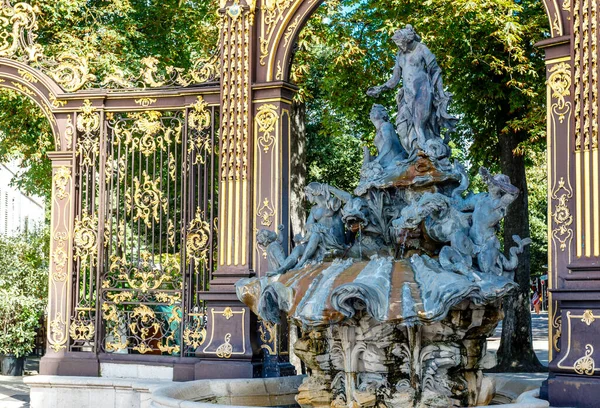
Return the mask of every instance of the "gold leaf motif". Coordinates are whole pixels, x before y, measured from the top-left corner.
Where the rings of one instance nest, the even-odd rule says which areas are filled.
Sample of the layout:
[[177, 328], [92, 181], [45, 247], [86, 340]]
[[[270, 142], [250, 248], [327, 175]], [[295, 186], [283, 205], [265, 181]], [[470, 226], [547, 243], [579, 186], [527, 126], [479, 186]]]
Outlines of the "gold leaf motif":
[[94, 322], [89, 320], [90, 319], [85, 319], [84, 312], [78, 312], [78, 318], [71, 322], [69, 332], [71, 340], [80, 341], [89, 341], [93, 340], [95, 332], [95, 327]]
[[277, 326], [265, 321], [261, 321], [259, 328], [260, 339], [262, 343], [260, 347], [261, 349], [265, 349], [270, 355], [277, 355], [278, 342], [277, 339]]
[[595, 317], [592, 311], [590, 310], [585, 310], [583, 317], [581, 320], [583, 322], [588, 326], [589, 326], [595, 321]]
[[572, 192], [566, 185], [564, 178], [561, 178], [559, 182], [558, 186], [552, 194], [552, 198], [556, 205], [551, 215], [556, 227], [552, 231], [552, 236], [559, 244], [560, 250], [564, 252], [567, 248], [567, 244], [573, 236], [573, 231], [570, 227], [574, 221], [568, 205], [569, 200], [572, 198]]
[[43, 50], [41, 46], [35, 42], [37, 36], [34, 32], [38, 29], [37, 16], [40, 12], [39, 6], [32, 6], [24, 2], [20, 2], [11, 7], [8, 3], [4, 5], [0, 8], [0, 30], [2, 34], [0, 36], [0, 57], [12, 58], [18, 55], [19, 51], [23, 51], [26, 61], [33, 62], [37, 61], [42, 55]]
[[277, 67], [276, 80], [282, 81], [283, 79], [283, 72], [281, 64], [281, 60], [278, 60]]
[[34, 84], [39, 82], [37, 78], [34, 75], [27, 71], [22, 69], [18, 69], [18, 74], [26, 81]]
[[574, 365], [574, 371], [578, 374], [582, 375], [584, 374], [590, 376], [594, 375], [595, 367], [595, 362], [592, 357], [594, 350], [593, 346], [590, 344], [586, 344], [586, 350], [585, 355], [577, 360]]
[[234, 315], [233, 311], [231, 307], [226, 307], [223, 312], [223, 316], [224, 316], [226, 320], [230, 320], [233, 316]]
[[170, 218], [168, 221], [167, 234], [169, 244], [173, 247], [175, 246], [175, 227], [173, 222]]
[[195, 349], [202, 345], [206, 340], [206, 333], [207, 335], [205, 315], [199, 314], [194, 314], [190, 313], [188, 316], [192, 318], [192, 322], [191, 327], [186, 328], [183, 335], [184, 343], [185, 344]]
[[51, 103], [51, 104], [54, 108], [58, 108], [63, 107], [66, 105], [67, 105], [67, 101], [59, 100], [54, 94], [50, 93], [49, 95], [49, 99]]
[[284, 19], [284, 14], [289, 7], [290, 7], [294, 0], [265, 0], [263, 14], [264, 12], [264, 26], [261, 32], [260, 43], [261, 43], [259, 60], [261, 65], [266, 65], [265, 59], [269, 56], [269, 52], [268, 47], [272, 40], [275, 33], [275, 26]]
[[111, 293], [107, 293], [107, 298], [112, 301], [117, 305], [130, 301], [134, 298], [134, 292], [125, 291], [123, 292]]
[[68, 92], [74, 92], [82, 88], [87, 82], [96, 80], [96, 76], [90, 73], [87, 58], [85, 57], [79, 56], [73, 53], [68, 52], [60, 55], [56, 58], [56, 61], [51, 62], [52, 67], [48, 73], [59, 85]]
[[152, 261], [152, 254], [143, 250], [140, 254], [141, 258], [135, 266], [130, 265], [125, 259], [115, 256], [111, 259], [110, 272], [119, 272], [119, 278], [127, 281], [130, 287], [143, 293], [159, 289], [163, 283], [171, 281], [172, 277], [169, 273], [178, 271], [179, 267], [178, 263], [170, 257], [166, 259], [163, 265], [164, 271], [155, 267]]
[[270, 104], [259, 106], [255, 120], [258, 126], [259, 135], [258, 140], [259, 144], [263, 149], [264, 153], [268, 153], [275, 142], [275, 138], [273, 133], [278, 122], [277, 106]]
[[137, 99], [136, 98], [135, 103], [143, 107], [148, 107], [157, 102], [157, 100], [156, 98], [152, 98], [147, 97], [143, 98]]
[[66, 271], [66, 267], [68, 258], [65, 244], [69, 235], [65, 232], [57, 232], [54, 234], [55, 248], [52, 254], [52, 259], [54, 264], [54, 268], [51, 272], [51, 279], [56, 282], [65, 282], [67, 277]]
[[76, 153], [82, 160], [82, 166], [92, 166], [97, 159], [99, 152], [99, 136], [97, 133], [100, 128], [100, 116], [89, 100], [85, 100], [81, 109], [82, 111], [77, 117], [77, 130], [82, 133], [77, 141]]
[[67, 336], [66, 329], [66, 323], [59, 311], [57, 311], [54, 319], [50, 323], [50, 330], [48, 336], [48, 341], [52, 349], [56, 352], [58, 352], [63, 349], [66, 349]]
[[179, 293], [170, 294], [162, 292], [160, 292], [154, 295], [157, 302], [164, 303], [168, 303], [169, 305], [173, 305], [181, 300], [181, 294]]
[[205, 101], [202, 96], [198, 96], [196, 103], [191, 106], [191, 110], [188, 117], [188, 124], [191, 128], [196, 130], [201, 131], [211, 126], [211, 115], [207, 108], [209, 106]]
[[12, 81], [11, 80], [11, 84], [16, 88], [25, 94], [31, 96], [35, 96], [35, 93], [29, 88], [20, 83]]
[[142, 220], [149, 229], [152, 225], [152, 220], [159, 222], [161, 209], [166, 212], [168, 204], [167, 200], [163, 195], [161, 188], [161, 179], [152, 180], [145, 169], [142, 174], [143, 178], [143, 183], [136, 177], [133, 178], [134, 187], [132, 196], [131, 191], [127, 191], [125, 195], [125, 205], [127, 210], [133, 217], [133, 221]]
[[227, 332], [224, 339], [224, 343], [219, 346], [216, 351], [216, 353], [217, 357], [227, 359], [231, 358], [233, 352], [233, 348], [231, 344], [230, 343], [231, 338], [231, 334]]
[[548, 84], [552, 91], [552, 97], [558, 100], [555, 109], [561, 123], [564, 121], [566, 113], [570, 110], [570, 103], [566, 102], [565, 98], [570, 96], [571, 78], [571, 65], [564, 63], [560, 63], [553, 66], [549, 69], [550, 75], [548, 79]]
[[97, 215], [84, 213], [80, 218], [79, 216], [75, 219], [74, 234], [75, 259], [80, 259], [82, 263], [86, 263], [89, 261], [90, 266], [95, 266], [97, 257], [98, 221]]
[[556, 352], [560, 352], [559, 342], [561, 337], [562, 331], [562, 318], [559, 314], [553, 323], [553, 326], [555, 330], [552, 340], [554, 349]]
[[268, 198], [265, 198], [261, 207], [257, 211], [257, 215], [261, 220], [261, 225], [265, 227], [270, 227], [273, 223], [273, 219], [276, 214], [275, 210], [271, 204]]
[[201, 209], [198, 206], [194, 219], [190, 222], [186, 239], [186, 253], [188, 261], [194, 260], [197, 267], [200, 262], [206, 262], [208, 254], [210, 241], [210, 224], [204, 219], [204, 215]]
[[71, 179], [71, 170], [67, 167], [61, 165], [56, 171], [53, 177], [54, 184], [55, 188], [55, 196], [60, 200], [64, 200], [69, 196], [69, 192], [67, 190], [67, 186]]

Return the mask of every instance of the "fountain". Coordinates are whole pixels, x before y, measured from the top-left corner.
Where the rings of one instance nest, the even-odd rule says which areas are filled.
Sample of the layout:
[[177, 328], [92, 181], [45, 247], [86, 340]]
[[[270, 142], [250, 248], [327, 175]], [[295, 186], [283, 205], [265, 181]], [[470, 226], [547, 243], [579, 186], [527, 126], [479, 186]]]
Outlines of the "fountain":
[[508, 206], [517, 198], [519, 192], [505, 175], [492, 175], [484, 167], [479, 170], [488, 191], [476, 194], [469, 191], [469, 178], [461, 164], [452, 160], [447, 137], [458, 121], [446, 112], [451, 96], [444, 91], [440, 70], [433, 55], [410, 25], [396, 32], [393, 38], [399, 49], [393, 75], [389, 82], [366, 91], [372, 98], [403, 83], [397, 96], [398, 112], [394, 127], [384, 106], [375, 104], [369, 116], [377, 131], [374, 143], [379, 153], [374, 158], [366, 151], [359, 185], [353, 195], [325, 184], [311, 183], [306, 188], [307, 199], [313, 206], [306, 224], [306, 235], [297, 237], [293, 251], [287, 257], [277, 233], [264, 230], [258, 232], [257, 240], [267, 254], [270, 271], [266, 277], [245, 279], [237, 283], [238, 298], [263, 320], [274, 323], [288, 318], [302, 334], [293, 349], [309, 370], [296, 398], [300, 407], [441, 407], [487, 405], [493, 397], [494, 385], [482, 372], [482, 362], [488, 337], [502, 318], [501, 301], [515, 286], [512, 275], [518, 264], [518, 256], [530, 241], [516, 236], [508, 258], [503, 253], [496, 232]]

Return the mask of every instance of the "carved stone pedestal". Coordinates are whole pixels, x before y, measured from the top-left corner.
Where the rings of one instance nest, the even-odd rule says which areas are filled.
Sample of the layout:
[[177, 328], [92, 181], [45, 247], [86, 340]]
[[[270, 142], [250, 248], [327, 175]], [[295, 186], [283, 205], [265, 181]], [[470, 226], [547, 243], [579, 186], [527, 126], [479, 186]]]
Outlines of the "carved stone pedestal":
[[300, 387], [298, 401], [302, 407], [368, 407], [372, 406], [399, 407], [433, 407], [470, 406], [487, 404], [493, 396], [493, 386], [486, 386], [479, 363], [485, 353], [486, 337], [490, 335], [503, 317], [499, 303], [482, 307], [466, 301], [452, 309], [444, 320], [428, 325], [408, 327], [390, 323], [379, 323], [365, 313], [345, 324], [308, 331], [295, 345], [295, 351], [310, 370], [310, 375]]

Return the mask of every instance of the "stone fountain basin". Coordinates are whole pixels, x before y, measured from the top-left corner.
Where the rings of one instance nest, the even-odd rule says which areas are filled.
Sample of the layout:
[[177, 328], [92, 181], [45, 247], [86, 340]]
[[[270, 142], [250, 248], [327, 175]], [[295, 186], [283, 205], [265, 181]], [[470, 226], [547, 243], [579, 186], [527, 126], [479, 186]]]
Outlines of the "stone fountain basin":
[[[176, 384], [156, 389], [152, 393], [151, 408], [250, 408], [254, 407], [287, 408], [298, 407], [295, 397], [305, 376], [288, 377], [264, 379], [222, 380], [205, 380]], [[516, 378], [509, 380], [505, 379], [497, 382], [496, 396], [490, 405], [507, 408], [549, 408], [549, 402], [539, 399], [539, 388], [527, 389], [533, 386], [530, 382], [520, 380]], [[514, 401], [507, 403], [501, 403], [514, 395], [516, 390], [522, 393]]]
[[224, 407], [233, 408], [266, 407], [287, 408], [298, 407], [295, 397], [305, 376], [288, 377], [264, 379], [208, 380], [204, 380], [175, 384], [157, 389], [152, 393], [152, 408], [211, 408]]

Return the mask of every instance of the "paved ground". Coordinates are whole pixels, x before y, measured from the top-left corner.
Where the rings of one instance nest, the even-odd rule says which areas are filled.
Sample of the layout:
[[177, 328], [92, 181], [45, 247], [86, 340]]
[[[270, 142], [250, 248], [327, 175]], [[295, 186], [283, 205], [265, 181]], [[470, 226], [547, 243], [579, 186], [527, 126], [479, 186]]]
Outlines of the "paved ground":
[[[29, 408], [29, 387], [23, 383], [23, 377], [0, 376], [0, 408]], [[28, 358], [26, 362], [25, 369], [27, 374], [37, 374], [39, 367], [39, 358]]]
[[[14, 377], [0, 376], [0, 408], [29, 408], [29, 389], [23, 382], [23, 377]], [[548, 366], [548, 322], [547, 313], [543, 313], [539, 315], [532, 315], [532, 326], [534, 342], [534, 349], [542, 364]], [[488, 350], [495, 351], [499, 346], [501, 331], [501, 326], [499, 326], [494, 336], [488, 340]], [[39, 362], [35, 359], [27, 360], [26, 371], [36, 373]], [[539, 379], [546, 376], [545, 374], [534, 375], [528, 374], [522, 374], [523, 380], [539, 381]], [[506, 374], [511, 377], [518, 377], [520, 374]]]
[[[547, 312], [543, 312], [538, 315], [532, 314], [532, 324], [533, 344], [534, 350], [540, 361], [543, 365], [548, 366], [548, 317]], [[488, 350], [495, 351], [499, 348], [502, 325], [500, 324], [496, 330], [494, 337], [489, 338], [488, 343]]]

